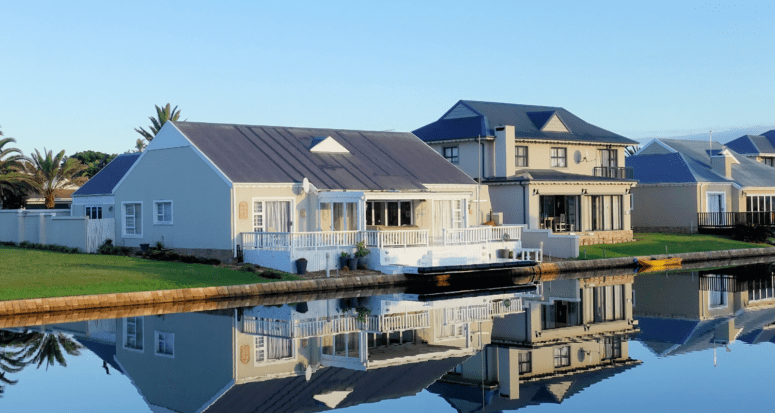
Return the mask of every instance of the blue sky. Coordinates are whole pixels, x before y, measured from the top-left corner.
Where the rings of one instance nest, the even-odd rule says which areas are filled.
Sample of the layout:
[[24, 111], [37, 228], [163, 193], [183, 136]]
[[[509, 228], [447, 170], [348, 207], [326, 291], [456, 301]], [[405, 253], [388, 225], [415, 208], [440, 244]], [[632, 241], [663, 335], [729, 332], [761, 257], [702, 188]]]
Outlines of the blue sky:
[[775, 6], [756, 2], [731, 5], [701, 2], [424, 2], [244, 2], [228, 1], [102, 2], [4, 2], [0, 3], [0, 124], [5, 135], [15, 137], [26, 154], [34, 148], [123, 152], [131, 149], [139, 136], [132, 129], [148, 125], [156, 103], [178, 105], [185, 120], [209, 122], [410, 131], [437, 119], [459, 99], [562, 106], [589, 122], [632, 138], [687, 135], [712, 130], [747, 129], [758, 134], [775, 126]]

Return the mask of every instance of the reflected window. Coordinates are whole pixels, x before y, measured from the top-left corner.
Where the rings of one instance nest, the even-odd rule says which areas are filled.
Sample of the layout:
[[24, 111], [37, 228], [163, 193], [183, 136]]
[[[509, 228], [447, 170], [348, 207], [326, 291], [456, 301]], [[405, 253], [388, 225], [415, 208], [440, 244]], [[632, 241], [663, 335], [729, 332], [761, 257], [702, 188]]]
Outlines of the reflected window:
[[155, 354], [161, 356], [174, 357], [174, 333], [163, 332], [155, 331]]
[[748, 282], [748, 293], [749, 301], [769, 300], [775, 298], [775, 277], [766, 277], [768, 278], [755, 279]]
[[541, 316], [542, 316], [542, 329], [548, 329], [561, 328], [581, 325], [581, 310], [578, 302], [564, 301], [559, 300], [550, 305], [543, 305]]
[[565, 367], [570, 366], [570, 346], [560, 347], [554, 348], [554, 367], [556, 368], [561, 367]]
[[294, 358], [293, 349], [293, 340], [285, 338], [264, 336], [256, 336], [254, 341], [255, 357], [255, 363], [257, 364], [283, 360], [290, 360]]
[[530, 351], [525, 352], [520, 352], [518, 356], [519, 368], [519, 372], [520, 374], [532, 372], [532, 356]]
[[614, 285], [593, 288], [593, 297], [594, 321], [597, 322], [620, 320], [624, 320], [624, 285]]
[[622, 354], [621, 346], [622, 340], [621, 336], [617, 336], [613, 337], [605, 337], [604, 342], [604, 359], [612, 359], [621, 358]]
[[143, 317], [130, 317], [125, 320], [124, 348], [141, 351], [143, 350]]

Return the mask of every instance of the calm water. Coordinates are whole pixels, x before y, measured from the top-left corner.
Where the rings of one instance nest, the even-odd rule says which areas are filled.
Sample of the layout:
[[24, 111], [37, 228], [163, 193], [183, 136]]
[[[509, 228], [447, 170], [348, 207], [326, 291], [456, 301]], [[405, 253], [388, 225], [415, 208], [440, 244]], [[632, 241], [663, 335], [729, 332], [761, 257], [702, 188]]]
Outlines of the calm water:
[[[243, 306], [235, 308], [214, 307], [195, 313], [170, 313], [168, 308], [138, 309], [117, 319], [99, 319], [83, 314], [58, 324], [1, 330], [0, 411], [17, 412], [207, 412], [423, 411], [427, 412], [568, 411], [634, 411], [773, 412], [772, 381], [775, 376], [775, 300], [772, 266], [765, 264], [730, 268], [636, 275], [627, 272], [572, 276], [525, 285], [506, 280], [482, 290], [452, 285], [443, 292], [400, 290], [374, 291], [366, 297], [323, 296], [313, 300]], [[16, 321], [6, 318], [1, 325], [11, 325]]]

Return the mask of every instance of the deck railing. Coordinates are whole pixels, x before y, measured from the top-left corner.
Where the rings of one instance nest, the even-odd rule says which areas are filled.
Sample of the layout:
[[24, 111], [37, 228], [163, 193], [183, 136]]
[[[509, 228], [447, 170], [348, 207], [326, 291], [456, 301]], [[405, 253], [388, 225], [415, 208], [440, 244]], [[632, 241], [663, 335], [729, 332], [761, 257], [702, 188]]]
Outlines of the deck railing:
[[604, 177], [618, 179], [633, 179], [634, 175], [634, 169], [631, 167], [605, 167], [602, 166], [598, 167], [594, 167], [594, 173], [593, 171], [595, 177]]
[[775, 226], [775, 211], [763, 211], [759, 212], [712, 212], [698, 213], [698, 228], [730, 228], [740, 224]]
[[428, 230], [348, 231], [284, 232], [241, 232], [241, 244], [243, 248], [249, 249], [272, 250], [305, 250], [335, 247], [353, 247], [359, 242], [364, 241], [367, 247], [392, 248], [435, 245], [433, 244], [449, 245], [479, 244], [507, 240], [518, 241], [521, 237], [522, 226], [483, 226], [478, 227], [455, 229], [443, 229], [441, 239], [432, 241]]
[[477, 244], [502, 241], [506, 240], [517, 241], [521, 239], [522, 226], [500, 226], [496, 227], [490, 226], [483, 226], [481, 227], [455, 229], [443, 229], [443, 245], [454, 245]]

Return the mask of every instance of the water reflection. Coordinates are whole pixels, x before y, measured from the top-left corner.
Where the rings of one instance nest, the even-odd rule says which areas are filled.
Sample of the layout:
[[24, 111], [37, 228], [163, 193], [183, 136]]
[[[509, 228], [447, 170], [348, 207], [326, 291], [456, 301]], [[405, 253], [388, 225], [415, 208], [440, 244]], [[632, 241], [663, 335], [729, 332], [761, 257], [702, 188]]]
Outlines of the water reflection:
[[[153, 308], [124, 313], [121, 318], [60, 323], [31, 329], [0, 330], [0, 390], [16, 381], [22, 369], [29, 366], [67, 366], [66, 359], [82, 352], [99, 357], [104, 373], [128, 378], [150, 410], [188, 412], [322, 411], [425, 394], [446, 401], [450, 411], [466, 412], [515, 410], [529, 405], [558, 404], [605, 380], [640, 373], [643, 359], [655, 360], [638, 345], [638, 356], [631, 357], [631, 340], [637, 340], [657, 356], [678, 355], [707, 349], [709, 364], [716, 348], [715, 363], [724, 364], [727, 348], [735, 352], [735, 342], [754, 344], [775, 341], [775, 296], [773, 270], [768, 264], [746, 267], [657, 274], [608, 273], [596, 276], [545, 278], [541, 283], [473, 291], [399, 292], [394, 290], [362, 297], [302, 295], [257, 303], [244, 300], [235, 308], [208, 303], [200, 312], [153, 314]], [[22, 385], [35, 384], [26, 378]]]

